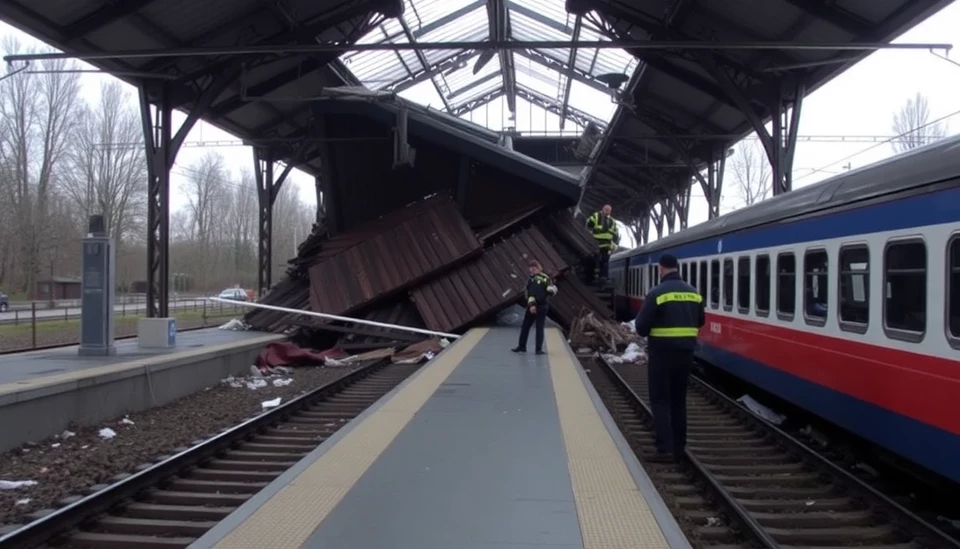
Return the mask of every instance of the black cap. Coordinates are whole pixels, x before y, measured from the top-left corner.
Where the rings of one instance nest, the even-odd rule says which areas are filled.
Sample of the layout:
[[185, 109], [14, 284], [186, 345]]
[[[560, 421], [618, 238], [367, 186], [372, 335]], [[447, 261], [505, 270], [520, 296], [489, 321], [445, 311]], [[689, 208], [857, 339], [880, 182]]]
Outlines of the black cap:
[[677, 258], [671, 254], [667, 253], [662, 255], [661, 255], [658, 262], [661, 267], [668, 269], [678, 269], [679, 265]]

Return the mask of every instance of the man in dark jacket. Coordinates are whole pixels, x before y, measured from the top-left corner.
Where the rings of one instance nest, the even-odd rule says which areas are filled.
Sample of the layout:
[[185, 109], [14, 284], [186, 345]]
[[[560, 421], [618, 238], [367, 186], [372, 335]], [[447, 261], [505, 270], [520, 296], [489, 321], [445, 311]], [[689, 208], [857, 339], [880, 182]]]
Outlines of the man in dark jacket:
[[530, 328], [535, 322], [536, 326], [535, 343], [535, 351], [538, 356], [544, 354], [543, 349], [545, 322], [549, 308], [548, 297], [557, 294], [557, 289], [548, 275], [543, 273], [541, 264], [534, 260], [529, 263], [529, 277], [526, 288], [526, 311], [520, 333], [518, 346], [512, 349], [513, 352], [521, 353], [526, 352], [526, 346]]
[[699, 328], [705, 324], [705, 311], [702, 297], [695, 288], [682, 280], [678, 273], [678, 259], [672, 255], [664, 253], [659, 260], [660, 283], [647, 294], [635, 323], [638, 334], [647, 338], [649, 397], [654, 416], [656, 440], [656, 455], [649, 461], [658, 462], [668, 462], [683, 456], [685, 451], [687, 422], [686, 405], [686, 395], [689, 379], [693, 368], [694, 354]]

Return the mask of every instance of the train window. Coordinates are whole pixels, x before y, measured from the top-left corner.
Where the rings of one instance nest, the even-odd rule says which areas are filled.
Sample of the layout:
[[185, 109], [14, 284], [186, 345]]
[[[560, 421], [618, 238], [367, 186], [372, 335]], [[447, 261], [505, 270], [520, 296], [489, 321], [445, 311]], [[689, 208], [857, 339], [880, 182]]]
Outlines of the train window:
[[796, 260], [793, 253], [783, 253], [777, 256], [777, 312], [779, 317], [784, 320], [792, 320], [795, 313], [796, 301]]
[[723, 266], [723, 304], [725, 310], [732, 310], [733, 306], [734, 280], [734, 276], [733, 259], [725, 259]]
[[751, 280], [750, 257], [742, 257], [738, 259], [737, 272], [737, 303], [739, 312], [743, 314], [749, 314], [750, 304], [750, 284]]
[[865, 334], [869, 319], [869, 248], [865, 245], [852, 245], [842, 247], [839, 252], [838, 309], [841, 329]]
[[720, 261], [715, 259], [711, 261], [710, 266], [710, 296], [709, 296], [711, 307], [715, 309], [719, 307], [720, 301]]
[[755, 308], [758, 316], [768, 316], [770, 307], [770, 259], [768, 255], [761, 255], [756, 257], [755, 266]]
[[690, 270], [689, 275], [690, 277], [688, 281], [692, 286], [697, 287], [698, 275], [697, 268], [698, 266], [696, 262], [690, 262]]
[[884, 255], [884, 324], [888, 337], [918, 342], [923, 339], [926, 326], [927, 264], [927, 254], [924, 242], [917, 240], [891, 242], [887, 245]]
[[[960, 338], [960, 235], [956, 235], [952, 237], [948, 246], [948, 266], [949, 270], [947, 274], [947, 301], [948, 305], [947, 318], [948, 335], [953, 339]], [[956, 345], [957, 342], [951, 342]]]
[[708, 281], [708, 275], [707, 262], [701, 260], [699, 270], [700, 272], [698, 289], [699, 287], [699, 292], [704, 299], [707, 295]]
[[688, 279], [688, 263], [683, 263], [681, 266], [681, 278], [685, 281], [689, 280]]
[[804, 316], [807, 323], [821, 326], [825, 324], [829, 304], [828, 293], [828, 254], [826, 250], [820, 249], [807, 251], [804, 256], [804, 284], [803, 288], [804, 294], [803, 304], [804, 308]]

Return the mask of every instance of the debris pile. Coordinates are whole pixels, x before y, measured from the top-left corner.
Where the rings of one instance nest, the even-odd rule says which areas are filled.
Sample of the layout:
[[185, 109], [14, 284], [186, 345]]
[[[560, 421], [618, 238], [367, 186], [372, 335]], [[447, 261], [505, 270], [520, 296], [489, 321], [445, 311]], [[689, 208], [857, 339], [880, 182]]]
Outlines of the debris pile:
[[[290, 260], [285, 279], [274, 286], [260, 301], [264, 304], [356, 318], [387, 324], [423, 328], [446, 333], [458, 332], [523, 298], [529, 260], [537, 259], [561, 289], [551, 308], [551, 317], [564, 328], [572, 329], [577, 316], [584, 310], [596, 320], [614, 317], [609, 307], [579, 281], [572, 270], [596, 248], [592, 236], [569, 211], [550, 211], [543, 207], [527, 207], [493, 218], [459, 206], [449, 195], [440, 192], [351, 230], [331, 236], [325, 223], [315, 225], [313, 233], [298, 247], [298, 257]], [[345, 363], [358, 353], [380, 352], [397, 360], [420, 360], [441, 349], [438, 339], [385, 327], [330, 321], [310, 316], [254, 308], [244, 318], [244, 323], [257, 330], [290, 333], [300, 345], [329, 350], [302, 358], [314, 362]], [[284, 364], [290, 351], [274, 349], [266, 364]], [[405, 349], [408, 356], [394, 350]]]
[[625, 349], [631, 344], [641, 348], [642, 339], [634, 331], [631, 323], [621, 323], [597, 317], [593, 312], [583, 312], [573, 320], [570, 330], [570, 343], [575, 348], [587, 348], [614, 352]]

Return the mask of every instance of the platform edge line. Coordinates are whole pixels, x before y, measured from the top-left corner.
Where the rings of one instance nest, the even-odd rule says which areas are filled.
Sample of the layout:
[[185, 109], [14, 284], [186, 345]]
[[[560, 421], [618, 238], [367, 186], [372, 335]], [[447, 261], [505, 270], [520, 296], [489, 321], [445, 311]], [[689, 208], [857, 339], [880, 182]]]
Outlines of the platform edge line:
[[570, 346], [565, 344], [566, 351], [573, 362], [576, 371], [593, 403], [596, 410], [624, 460], [631, 475], [640, 491], [644, 496], [671, 549], [692, 549], [691, 545], [657, 489], [618, 427], [582, 367], [576, 367], [579, 361]]
[[[488, 330], [484, 328], [472, 330], [437, 354], [432, 360], [380, 398], [376, 402], [338, 430], [316, 448], [304, 457], [222, 520], [213, 528], [189, 545], [187, 549], [212, 549], [219, 544], [281, 491], [334, 448], [346, 437], [373, 415], [379, 412], [400, 393], [435, 366], [442, 363], [444, 358], [456, 349], [465, 345], [468, 347], [464, 354], [440, 381], [439, 386], [484, 337]], [[335, 507], [335, 504], [322, 519], [316, 521], [313, 529], [303, 541], [306, 541]], [[471, 332], [479, 334], [474, 341], [465, 341]], [[389, 447], [389, 442], [383, 449]]]

